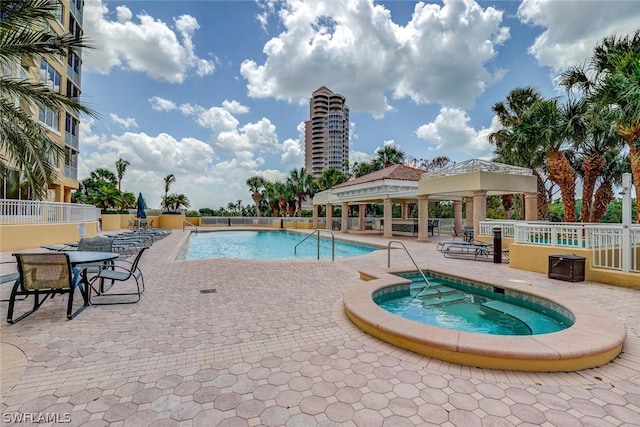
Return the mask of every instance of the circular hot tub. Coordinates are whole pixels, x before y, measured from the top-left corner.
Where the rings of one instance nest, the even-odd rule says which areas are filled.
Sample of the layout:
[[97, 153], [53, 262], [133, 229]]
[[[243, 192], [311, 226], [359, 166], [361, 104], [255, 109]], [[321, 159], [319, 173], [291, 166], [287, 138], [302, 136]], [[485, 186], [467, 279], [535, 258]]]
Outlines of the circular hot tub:
[[[408, 293], [413, 281], [405, 277], [412, 272], [390, 274], [385, 272], [373, 273], [362, 272], [360, 276], [368, 281], [353, 288], [344, 295], [344, 303], [347, 316], [362, 330], [388, 343], [437, 359], [469, 366], [494, 369], [543, 372], [574, 371], [601, 366], [616, 358], [620, 353], [626, 337], [626, 330], [620, 322], [604, 310], [594, 305], [575, 300], [562, 298], [549, 291], [511, 283], [493, 284], [478, 282], [468, 278], [448, 276], [433, 272], [427, 273], [447, 278], [466, 287], [477, 288], [481, 293], [494, 292], [514, 300], [520, 299], [528, 304], [547, 308], [570, 320], [568, 327], [549, 332], [519, 335], [508, 335], [477, 333], [425, 324], [392, 313], [380, 307], [376, 302], [381, 300], [383, 295]], [[487, 306], [499, 307], [501, 303], [494, 303]], [[524, 316], [513, 312], [508, 315]]]

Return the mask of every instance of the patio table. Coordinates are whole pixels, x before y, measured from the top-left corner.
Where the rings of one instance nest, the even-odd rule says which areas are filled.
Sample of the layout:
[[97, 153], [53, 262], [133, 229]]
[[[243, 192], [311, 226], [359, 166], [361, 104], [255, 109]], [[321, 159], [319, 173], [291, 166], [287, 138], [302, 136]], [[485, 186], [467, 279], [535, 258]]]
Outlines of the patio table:
[[64, 251], [69, 255], [69, 260], [76, 275], [81, 274], [80, 278], [83, 288], [81, 289], [86, 306], [90, 305], [90, 284], [86, 272], [86, 268], [83, 269], [82, 266], [92, 264], [108, 262], [118, 258], [120, 254], [113, 252], [87, 251]]

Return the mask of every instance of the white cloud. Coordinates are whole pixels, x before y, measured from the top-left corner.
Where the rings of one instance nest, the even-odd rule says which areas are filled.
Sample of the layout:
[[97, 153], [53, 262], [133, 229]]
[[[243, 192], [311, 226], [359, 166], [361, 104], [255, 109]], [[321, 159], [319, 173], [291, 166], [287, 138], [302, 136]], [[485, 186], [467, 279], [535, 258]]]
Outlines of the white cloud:
[[455, 108], [443, 107], [434, 121], [419, 127], [416, 132], [417, 136], [427, 142], [427, 149], [432, 153], [431, 157], [442, 156], [464, 159], [471, 157], [491, 158], [494, 147], [488, 141], [488, 134], [498, 129], [499, 125], [497, 119], [492, 120], [490, 128], [484, 128], [478, 131], [468, 125], [470, 119], [465, 111]]
[[288, 139], [283, 142], [282, 147], [281, 163], [284, 165], [297, 166], [304, 163], [304, 151], [299, 139]]
[[279, 150], [279, 145], [275, 127], [267, 118], [263, 118], [255, 123], [249, 123], [237, 129], [229, 131], [221, 132], [213, 143], [218, 148], [222, 150], [231, 151], [243, 150], [275, 152]]
[[246, 79], [249, 96], [257, 98], [268, 97], [302, 103], [308, 99], [309, 93], [322, 85], [346, 96], [351, 109], [368, 111], [379, 116], [393, 108], [387, 101], [388, 93], [397, 98], [410, 97], [416, 104], [433, 102], [447, 105], [470, 106], [495, 77], [485, 65], [497, 55], [495, 48], [509, 37], [508, 27], [501, 27], [502, 13], [491, 7], [483, 8], [471, 1], [444, 0], [444, 5], [417, 3], [411, 20], [404, 26], [394, 23], [388, 10], [370, 0], [304, 2], [300, 0], [287, 0], [278, 12], [283, 31], [264, 45], [263, 51], [267, 58], [262, 65], [248, 58], [241, 64], [241, 74]]
[[108, 7], [100, 0], [87, 0], [83, 12], [84, 33], [91, 35], [91, 39], [99, 41], [96, 49], [84, 50], [84, 60], [83, 65], [86, 70], [107, 74], [114, 68], [123, 68], [145, 73], [154, 78], [174, 83], [181, 83], [192, 69], [200, 76], [214, 73], [215, 68], [213, 61], [198, 58], [192, 39], [194, 33], [199, 27], [197, 21], [189, 15], [183, 15], [175, 20], [175, 30], [165, 23], [146, 14], [137, 15], [138, 22], [134, 22], [132, 11], [125, 6], [116, 6], [116, 20], [111, 20]]
[[249, 112], [249, 107], [245, 106], [234, 100], [230, 101], [225, 99], [222, 103], [223, 108], [231, 113], [236, 114], [244, 114]]
[[349, 152], [349, 159], [350, 165], [352, 165], [356, 163], [368, 163], [375, 157], [371, 155], [371, 154], [359, 151], [351, 150]]
[[110, 116], [111, 120], [118, 124], [124, 128], [127, 129], [132, 128], [136, 128], [139, 126], [138, 125], [135, 118], [122, 118], [118, 116], [115, 114], [111, 113]]
[[[633, 33], [639, 27], [640, 17], [640, 7], [636, 1], [617, 1], [613, 2], [601, 1], [556, 1], [524, 0], [518, 10], [518, 16], [522, 22], [545, 28], [544, 32], [537, 37], [534, 43], [529, 49], [530, 53], [535, 56], [539, 64], [550, 67], [556, 72], [582, 64], [585, 59], [592, 56], [594, 47], [604, 38], [614, 34], [621, 36]], [[611, 7], [614, 2], [616, 7]]]
[[177, 107], [175, 103], [169, 100], [160, 97], [154, 96], [148, 100], [150, 104], [152, 109], [158, 111], [170, 111], [176, 109]]

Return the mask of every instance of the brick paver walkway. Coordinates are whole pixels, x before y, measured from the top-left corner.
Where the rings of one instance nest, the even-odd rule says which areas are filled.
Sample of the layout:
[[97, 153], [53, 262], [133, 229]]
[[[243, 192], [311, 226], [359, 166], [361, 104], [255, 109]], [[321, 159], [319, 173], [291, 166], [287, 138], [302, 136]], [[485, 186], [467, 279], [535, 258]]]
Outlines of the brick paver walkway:
[[[568, 297], [586, 300], [610, 310], [627, 328], [628, 336], [622, 356], [606, 366], [575, 373], [527, 373], [479, 369], [450, 364], [392, 347], [364, 333], [352, 325], [343, 312], [341, 299], [343, 292], [359, 283], [358, 269], [387, 267], [386, 249], [361, 257], [336, 261], [256, 262], [233, 260], [174, 261], [185, 235], [180, 230], [154, 244], [141, 260], [147, 289], [137, 305], [91, 306], [72, 321], [65, 320], [64, 297], [47, 301], [39, 311], [15, 325], [1, 324], [2, 424], [11, 426], [16, 417], [57, 415], [63, 425], [102, 426], [393, 426], [437, 425], [450, 426], [640, 426], [640, 341], [638, 336], [640, 291], [584, 282], [574, 283], [551, 281], [543, 275], [515, 270], [505, 265], [443, 258], [433, 244], [402, 239], [423, 268], [443, 266], [473, 271], [480, 280], [498, 276], [556, 290]], [[347, 237], [386, 245], [379, 235], [350, 233]], [[392, 252], [392, 267], [411, 266], [409, 259], [399, 251]], [[2, 284], [2, 297], [7, 298], [10, 286]], [[6, 313], [6, 301], [0, 307]]]

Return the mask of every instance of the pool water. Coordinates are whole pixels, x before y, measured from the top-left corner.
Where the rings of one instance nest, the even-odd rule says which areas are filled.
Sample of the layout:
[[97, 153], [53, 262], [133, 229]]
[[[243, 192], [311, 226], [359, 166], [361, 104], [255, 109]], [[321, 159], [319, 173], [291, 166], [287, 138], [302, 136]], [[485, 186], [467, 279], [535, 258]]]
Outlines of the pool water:
[[[226, 258], [260, 260], [304, 260], [317, 259], [317, 236], [310, 237], [298, 246], [294, 255], [294, 248], [309, 234], [303, 234], [284, 231], [218, 231], [210, 232], [192, 233], [178, 258], [182, 260], [189, 260], [219, 258]], [[335, 240], [335, 257], [340, 258], [357, 256], [369, 253], [377, 249], [377, 248]], [[331, 260], [331, 239], [320, 238], [320, 259], [326, 259]]]
[[427, 276], [430, 286], [426, 287], [422, 276], [407, 278], [413, 281], [408, 291], [398, 291], [382, 294], [374, 298], [376, 303], [386, 311], [413, 321], [434, 326], [468, 332], [498, 335], [530, 335], [551, 333], [571, 327], [572, 321], [550, 309], [528, 302], [519, 303], [513, 298], [498, 293], [491, 297], [474, 293], [457, 283], [450, 282], [445, 279]]

